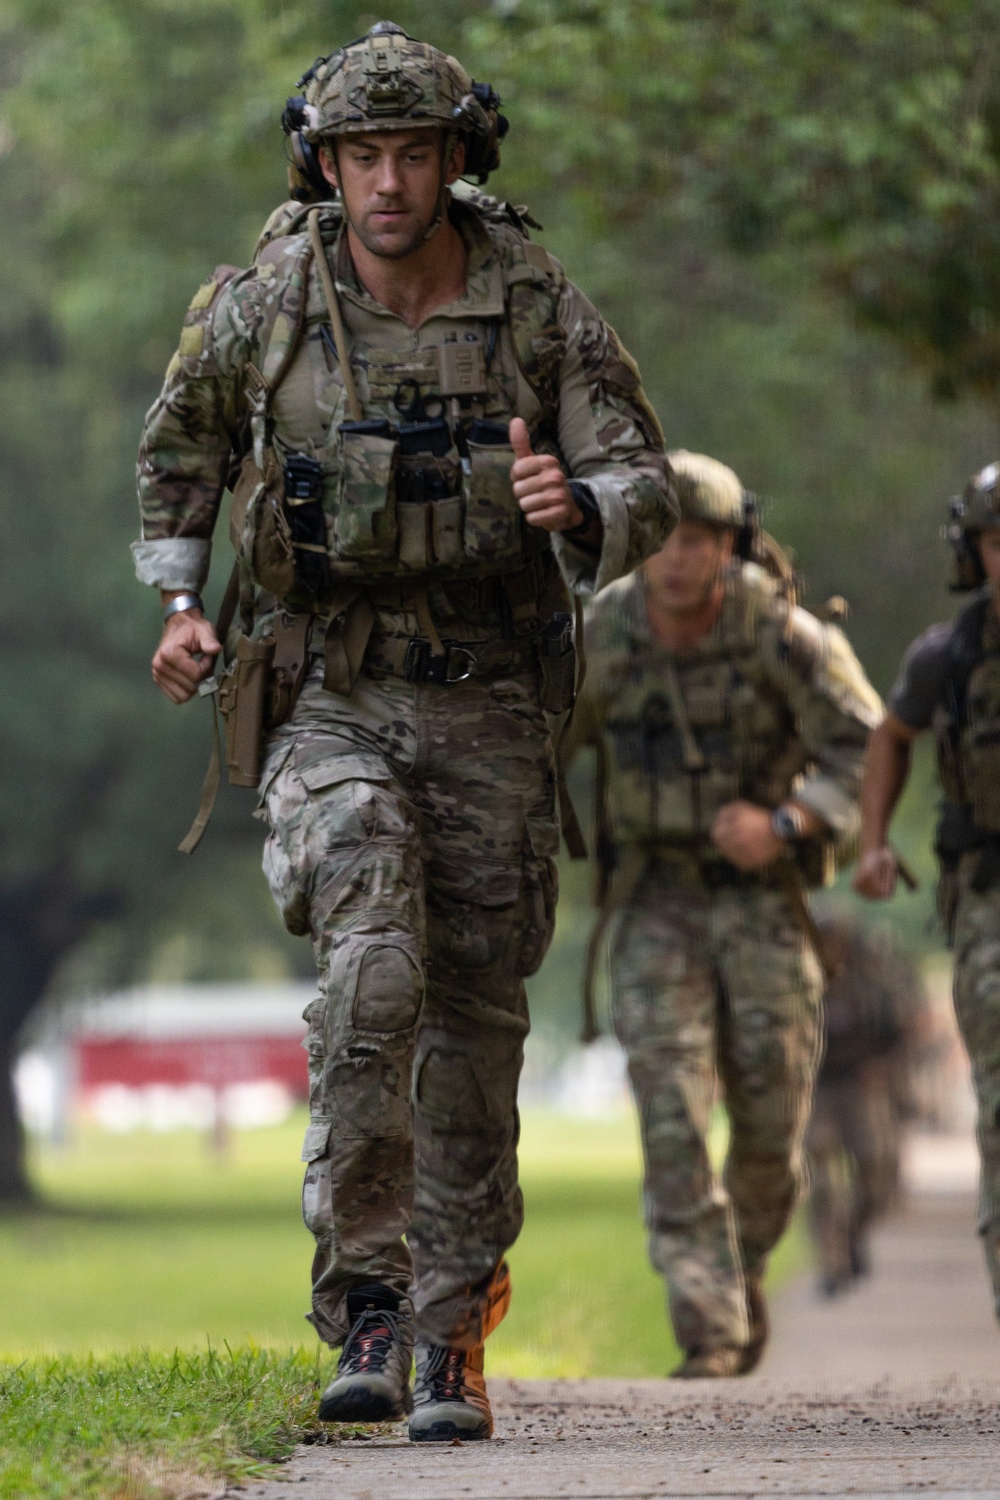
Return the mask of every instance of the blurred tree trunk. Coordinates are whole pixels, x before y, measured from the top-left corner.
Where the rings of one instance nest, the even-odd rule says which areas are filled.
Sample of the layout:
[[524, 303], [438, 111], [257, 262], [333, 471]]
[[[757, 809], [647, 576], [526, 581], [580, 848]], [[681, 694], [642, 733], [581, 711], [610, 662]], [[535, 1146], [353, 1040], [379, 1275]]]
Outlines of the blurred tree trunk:
[[0, 891], [0, 1204], [29, 1201], [33, 1195], [25, 1167], [24, 1135], [16, 1107], [12, 1074], [22, 1027], [43, 998], [56, 969], [95, 921], [112, 914], [114, 903], [107, 898], [79, 893], [63, 870], [36, 879], [14, 891]]

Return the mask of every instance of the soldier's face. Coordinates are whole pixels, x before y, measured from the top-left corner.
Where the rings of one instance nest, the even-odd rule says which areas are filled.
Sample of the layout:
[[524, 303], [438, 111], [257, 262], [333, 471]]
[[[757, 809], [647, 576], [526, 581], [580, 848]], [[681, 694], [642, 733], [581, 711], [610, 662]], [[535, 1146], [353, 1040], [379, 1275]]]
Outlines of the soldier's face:
[[697, 521], [681, 520], [670, 535], [663, 548], [647, 565], [649, 578], [656, 591], [661, 608], [679, 615], [697, 612], [705, 606], [719, 582], [723, 570], [732, 556], [734, 537], [732, 530], [714, 527]]
[[980, 556], [986, 577], [995, 592], [1000, 591], [1000, 528], [993, 528], [983, 532], [979, 538], [978, 544]]
[[442, 140], [438, 128], [342, 137], [337, 145], [336, 161], [326, 147], [321, 152], [321, 165], [328, 181], [340, 187], [352, 229], [371, 254], [390, 259], [404, 259], [422, 246], [438, 212], [442, 169], [448, 186], [456, 180], [464, 167], [464, 146], [458, 143], [448, 163], [441, 162]]

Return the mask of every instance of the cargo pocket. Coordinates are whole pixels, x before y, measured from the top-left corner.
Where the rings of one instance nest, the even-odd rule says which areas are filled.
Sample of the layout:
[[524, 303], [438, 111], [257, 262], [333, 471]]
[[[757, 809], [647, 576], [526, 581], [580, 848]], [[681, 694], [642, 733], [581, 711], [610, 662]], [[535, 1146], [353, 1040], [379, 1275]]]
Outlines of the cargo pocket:
[[421, 1112], [440, 1131], [461, 1133], [480, 1130], [487, 1115], [487, 1103], [470, 1058], [463, 1053], [433, 1047], [420, 1064], [415, 1087], [416, 1101]]
[[521, 513], [514, 495], [510, 475], [515, 455], [510, 445], [483, 445], [469, 441], [468, 447], [470, 470], [464, 477], [465, 511], [463, 534], [464, 553], [468, 560], [511, 561], [521, 557]]
[[526, 822], [530, 851], [525, 857], [522, 886], [516, 921], [517, 931], [517, 966], [519, 977], [528, 977], [536, 972], [544, 959], [553, 935], [558, 888], [558, 876], [555, 856], [558, 851], [558, 828], [554, 820], [529, 817]]
[[331, 1164], [329, 1150], [332, 1123], [329, 1118], [312, 1120], [307, 1129], [302, 1151], [302, 1159], [307, 1165], [302, 1188], [302, 1214], [305, 1225], [317, 1237], [332, 1230], [333, 1224]]
[[459, 969], [484, 969], [509, 955], [511, 935], [521, 882], [521, 866], [512, 864], [462, 862], [437, 858], [429, 870], [426, 895], [429, 941], [435, 957]]
[[395, 470], [399, 444], [390, 437], [371, 432], [351, 430], [350, 424], [341, 424], [338, 435], [340, 474], [334, 532], [337, 556], [345, 560], [363, 562], [384, 562], [396, 557], [397, 527], [395, 496]]

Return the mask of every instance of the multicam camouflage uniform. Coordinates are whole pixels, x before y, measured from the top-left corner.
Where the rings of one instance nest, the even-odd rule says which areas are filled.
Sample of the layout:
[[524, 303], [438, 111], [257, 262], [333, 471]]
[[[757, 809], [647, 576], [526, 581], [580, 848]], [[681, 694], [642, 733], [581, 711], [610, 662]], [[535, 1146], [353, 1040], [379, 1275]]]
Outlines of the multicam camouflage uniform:
[[[577, 714], [573, 741], [595, 743], [605, 766], [607, 830], [617, 868], [611, 884], [627, 882], [611, 956], [613, 1022], [626, 1054], [639, 1113], [645, 1160], [645, 1209], [652, 1263], [665, 1276], [676, 1339], [690, 1357], [747, 1348], [749, 1283], [757, 1282], [803, 1186], [803, 1141], [820, 1041], [821, 970], [803, 927], [794, 871], [745, 875], [717, 855], [707, 835], [718, 808], [740, 797], [774, 808], [791, 792], [839, 836], [852, 825], [864, 743], [881, 707], [843, 634], [782, 600], [769, 577], [754, 564], [741, 564], [728, 575], [721, 619], [688, 654], [671, 654], [651, 634], [642, 571], [605, 589], [590, 608], [587, 636], [588, 676]], [[706, 1147], [719, 1073], [730, 1120], [731, 1144], [723, 1180], [717, 1178]], [[689, 455], [670, 455], [679, 476], [682, 518]], [[701, 769], [690, 768], [693, 748]]]
[[[270, 736], [259, 790], [269, 833], [264, 870], [289, 930], [312, 936], [323, 995], [308, 1011], [312, 1090], [303, 1214], [315, 1237], [313, 1323], [332, 1346], [348, 1335], [347, 1291], [360, 1283], [381, 1283], [412, 1299], [418, 1333], [435, 1344], [474, 1348], [505, 1312], [510, 1290], [503, 1258], [523, 1221], [516, 1163], [516, 1089], [528, 1019], [523, 980], [539, 966], [550, 938], [556, 894], [553, 750], [539, 686], [539, 636], [570, 588], [585, 595], [618, 577], [659, 546], [671, 520], [670, 479], [658, 424], [618, 338], [553, 259], [522, 235], [515, 216], [452, 202], [449, 209], [468, 251], [467, 291], [412, 331], [358, 282], [335, 206], [319, 210], [319, 229], [336, 282], [364, 419], [388, 422], [382, 434], [343, 429], [347, 401], [309, 238], [292, 207], [250, 271], [219, 273], [196, 295], [164, 387], [148, 418], [138, 467], [144, 539], [135, 546], [139, 578], [168, 590], [201, 586], [223, 490], [248, 448], [260, 482], [244, 484], [235, 527], [243, 566], [243, 621], [258, 637], [271, 629], [278, 595], [291, 614], [310, 613], [310, 668], [293, 717]], [[557, 453], [567, 473], [584, 482], [604, 524], [601, 554], [524, 526], [511, 490], [506, 424], [515, 413], [527, 419], [536, 450]], [[484, 355], [482, 387], [460, 408], [468, 452], [413, 458], [398, 450], [399, 390], [429, 402], [440, 393], [439, 348], [448, 341], [471, 344]], [[275, 503], [267, 468], [288, 474], [290, 454], [316, 463], [316, 503], [329, 576], [325, 583], [304, 565], [324, 551], [292, 529], [296, 513]]]

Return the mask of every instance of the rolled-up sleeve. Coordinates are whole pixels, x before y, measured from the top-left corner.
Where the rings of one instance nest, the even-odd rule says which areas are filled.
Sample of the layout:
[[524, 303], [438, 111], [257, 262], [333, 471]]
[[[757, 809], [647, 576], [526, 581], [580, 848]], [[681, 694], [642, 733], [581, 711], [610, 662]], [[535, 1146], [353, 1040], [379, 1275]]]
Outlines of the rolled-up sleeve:
[[200, 591], [207, 579], [211, 555], [211, 540], [230, 470], [237, 427], [242, 371], [249, 354], [246, 309], [230, 286], [212, 278], [197, 292], [183, 324], [179, 347], [169, 365], [162, 391], [147, 415], [136, 466], [142, 537], [131, 545], [138, 581], [160, 589]]
[[571, 477], [586, 482], [599, 508], [604, 529], [600, 554], [588, 552], [556, 533], [552, 540], [568, 585], [579, 594], [594, 594], [660, 548], [678, 518], [672, 471], [665, 455], [662, 428], [644, 393], [637, 366], [612, 329], [577, 288], [566, 281], [560, 300], [559, 320], [567, 335], [567, 351], [562, 365], [559, 394], [559, 441]]

